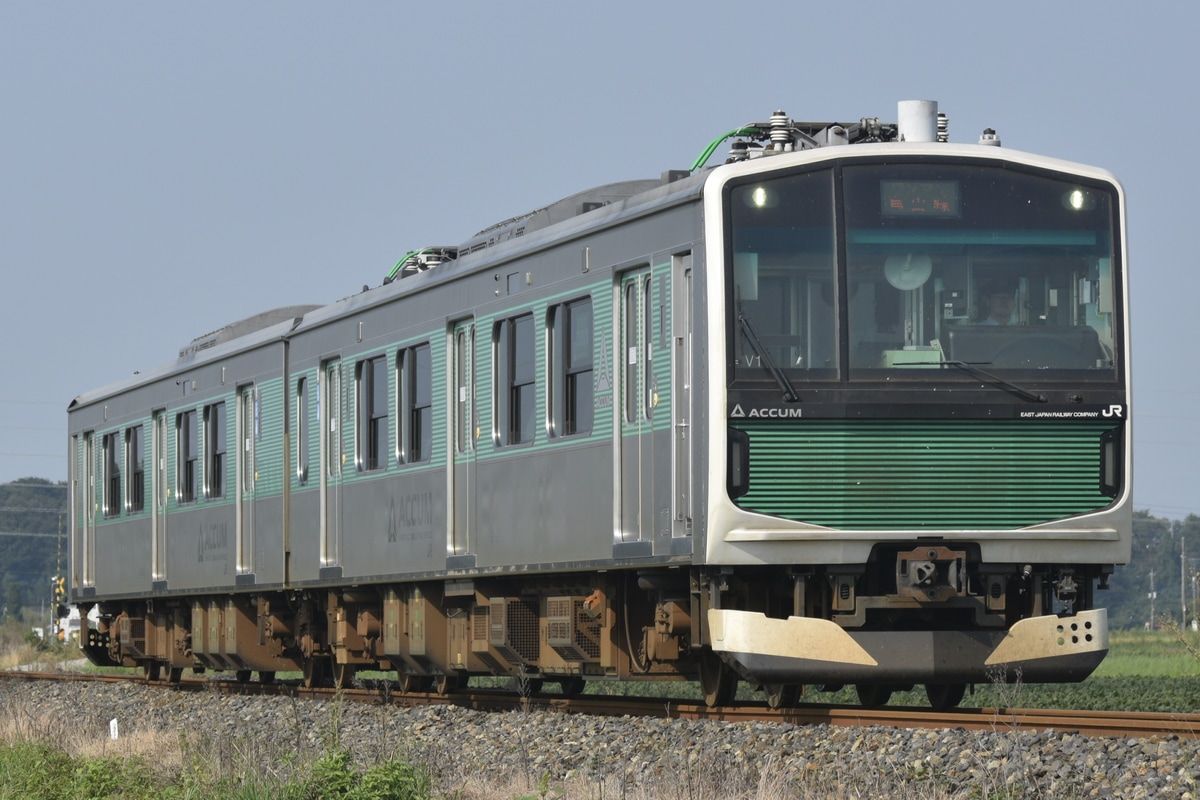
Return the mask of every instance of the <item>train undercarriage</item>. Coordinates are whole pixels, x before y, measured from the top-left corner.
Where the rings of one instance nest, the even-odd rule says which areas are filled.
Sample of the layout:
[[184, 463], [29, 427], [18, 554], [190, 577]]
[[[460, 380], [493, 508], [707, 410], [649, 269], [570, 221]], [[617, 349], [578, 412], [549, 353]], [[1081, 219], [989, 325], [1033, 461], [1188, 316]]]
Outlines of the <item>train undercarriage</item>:
[[1108, 651], [1105, 610], [1094, 608], [1094, 589], [1103, 586], [1111, 568], [983, 564], [972, 546], [912, 543], [877, 547], [870, 561], [857, 567], [664, 568], [509, 577], [480, 577], [344, 587], [101, 601], [99, 625], [81, 637], [82, 650], [96, 664], [140, 668], [149, 680], [179, 681], [184, 671], [233, 671], [239, 680], [273, 681], [279, 672], [299, 673], [305, 685], [348, 686], [360, 670], [395, 672], [402, 691], [453, 692], [476, 675], [511, 676], [521, 691], [538, 691], [544, 682], [557, 682], [566, 696], [583, 691], [588, 680], [696, 679], [709, 706], [731, 704], [740, 679], [760, 688], [773, 708], [795, 704], [806, 686], [829, 690], [853, 683], [864, 706], [883, 705], [894, 690], [924, 683], [931, 706], [957, 706], [967, 686], [974, 683], [1079, 681], [1088, 675]]

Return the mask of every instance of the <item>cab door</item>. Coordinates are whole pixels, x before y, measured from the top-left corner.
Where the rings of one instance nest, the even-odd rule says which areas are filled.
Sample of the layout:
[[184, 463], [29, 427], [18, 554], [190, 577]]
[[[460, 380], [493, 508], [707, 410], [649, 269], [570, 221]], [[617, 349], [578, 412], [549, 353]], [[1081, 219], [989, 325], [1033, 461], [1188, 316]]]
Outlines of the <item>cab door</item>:
[[674, 453], [673, 464], [674, 485], [672, 534], [674, 538], [691, 536], [693, 528], [693, 480], [692, 333], [692, 257], [690, 253], [672, 257], [672, 401]]

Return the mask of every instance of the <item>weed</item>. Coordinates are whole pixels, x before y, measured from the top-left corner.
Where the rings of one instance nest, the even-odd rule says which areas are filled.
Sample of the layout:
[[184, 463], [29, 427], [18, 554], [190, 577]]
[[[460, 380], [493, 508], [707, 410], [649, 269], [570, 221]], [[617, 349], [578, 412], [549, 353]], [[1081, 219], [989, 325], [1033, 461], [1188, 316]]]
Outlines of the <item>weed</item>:
[[339, 690], [335, 694], [334, 699], [328, 703], [329, 709], [327, 723], [322, 732], [322, 742], [326, 751], [340, 751], [342, 747], [342, 732], [346, 710], [344, 695]]
[[1011, 709], [1020, 706], [1022, 697], [1024, 691], [1023, 672], [1020, 666], [1015, 668], [1010, 679], [1007, 667], [1001, 665], [987, 668], [987, 676], [1000, 701], [998, 707], [1004, 709]]
[[390, 761], [371, 768], [363, 776], [354, 797], [358, 800], [420, 800], [431, 796], [431, 781], [428, 773], [401, 761]]
[[565, 796], [565, 790], [559, 786], [552, 787], [550, 784], [550, 777], [548, 772], [544, 772], [538, 782], [536, 795], [523, 795], [516, 800], [546, 800], [551, 797], [558, 798]]
[[1175, 622], [1170, 616], [1164, 617], [1160, 625], [1161, 628], [1171, 634], [1175, 641], [1182, 646], [1193, 659], [1200, 661], [1200, 645], [1197, 644], [1196, 637], [1189, 634], [1187, 630]]
[[13, 744], [0, 745], [0, 775], [4, 776], [0, 786], [0, 796], [30, 798], [56, 796], [59, 788], [69, 784], [74, 767], [73, 762], [67, 754], [48, 743], [20, 742]]

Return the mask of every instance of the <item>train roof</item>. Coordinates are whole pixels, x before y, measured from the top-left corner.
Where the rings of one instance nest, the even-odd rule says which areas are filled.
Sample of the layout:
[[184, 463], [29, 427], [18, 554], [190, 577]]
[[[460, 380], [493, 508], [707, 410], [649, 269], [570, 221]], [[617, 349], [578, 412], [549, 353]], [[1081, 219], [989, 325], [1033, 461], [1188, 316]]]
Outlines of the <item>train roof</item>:
[[288, 321], [294, 324], [308, 312], [317, 309], [320, 305], [293, 305], [278, 308], [256, 314], [197, 337], [179, 352], [180, 359], [221, 344], [273, 326], [281, 322]]
[[[533, 251], [636, 218], [698, 197], [708, 173], [690, 174], [686, 171], [676, 170], [663, 173], [661, 177], [608, 184], [571, 195], [548, 206], [485, 228], [458, 247], [435, 246], [408, 253], [378, 287], [363, 287], [361, 292], [307, 313], [297, 326], [297, 331], [317, 326], [342, 315], [388, 301], [398, 296], [469, 273], [490, 269], [501, 263], [518, 259]], [[431, 256], [429, 265], [416, 266], [415, 261]], [[413, 268], [405, 270], [406, 259]]]
[[655, 179], [634, 180], [608, 184], [579, 192], [547, 206], [486, 228], [456, 248], [440, 247], [426, 248], [408, 255], [434, 256], [430, 268], [411, 271], [404, 280], [386, 279], [377, 287], [364, 286], [362, 291], [329, 304], [291, 305], [260, 312], [196, 337], [180, 348], [178, 358], [76, 397], [68, 404], [68, 410], [94, 403], [136, 386], [165, 378], [199, 364], [282, 339], [303, 328], [314, 327], [353, 311], [376, 305], [428, 285], [443, 282], [465, 272], [486, 269], [498, 262], [521, 257], [525, 252], [572, 235], [569, 230], [576, 227], [581, 232], [611, 225], [698, 194], [704, 179], [684, 171], [670, 171]]
[[[160, 380], [204, 362], [233, 355], [271, 342], [282, 341], [297, 325], [305, 312], [321, 307], [309, 304], [308, 306], [289, 306], [261, 313], [229, 325], [193, 340], [192, 346], [181, 349], [178, 359], [141, 371], [135, 371], [131, 376], [103, 387], [79, 395], [68, 404], [69, 411], [113, 396], [136, 386]], [[223, 332], [241, 330], [240, 334], [221, 336]]]

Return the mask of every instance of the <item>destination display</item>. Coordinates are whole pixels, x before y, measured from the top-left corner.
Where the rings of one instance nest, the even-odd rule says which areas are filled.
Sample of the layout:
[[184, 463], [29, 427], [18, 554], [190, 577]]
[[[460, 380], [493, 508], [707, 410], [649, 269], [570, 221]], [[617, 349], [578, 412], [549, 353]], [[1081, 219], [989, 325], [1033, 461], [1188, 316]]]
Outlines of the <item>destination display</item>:
[[881, 215], [885, 217], [907, 217], [911, 216], [957, 218], [961, 217], [961, 194], [959, 181], [932, 181], [880, 180]]

